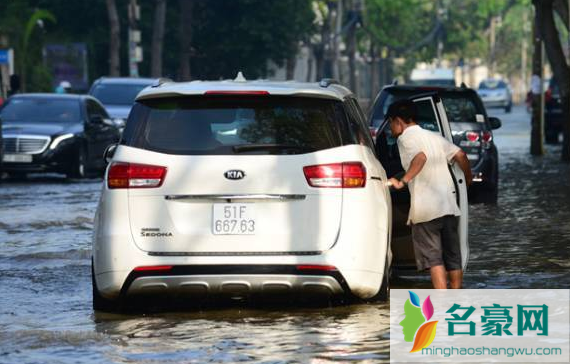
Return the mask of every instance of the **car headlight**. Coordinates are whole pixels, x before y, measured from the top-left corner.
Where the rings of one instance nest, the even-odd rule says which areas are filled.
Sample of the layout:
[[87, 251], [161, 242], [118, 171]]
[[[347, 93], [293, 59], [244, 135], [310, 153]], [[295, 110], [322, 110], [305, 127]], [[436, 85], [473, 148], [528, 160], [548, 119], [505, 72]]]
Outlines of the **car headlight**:
[[51, 150], [55, 149], [61, 142], [68, 139], [73, 138], [74, 135], [72, 134], [63, 134], [53, 139], [51, 144], [50, 147]]

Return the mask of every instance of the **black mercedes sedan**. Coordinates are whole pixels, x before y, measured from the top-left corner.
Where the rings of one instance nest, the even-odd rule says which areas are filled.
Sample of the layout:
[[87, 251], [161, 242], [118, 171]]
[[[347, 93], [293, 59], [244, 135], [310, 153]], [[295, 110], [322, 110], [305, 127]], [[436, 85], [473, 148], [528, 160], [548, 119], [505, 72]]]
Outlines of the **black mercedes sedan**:
[[105, 168], [104, 151], [109, 145], [117, 143], [120, 138], [120, 132], [110, 119], [104, 107], [93, 97], [86, 95], [46, 94], [18, 94], [9, 98], [0, 109], [4, 149], [2, 169], [12, 175], [23, 175], [34, 172], [51, 172], [62, 173], [71, 178], [79, 178], [101, 175]]

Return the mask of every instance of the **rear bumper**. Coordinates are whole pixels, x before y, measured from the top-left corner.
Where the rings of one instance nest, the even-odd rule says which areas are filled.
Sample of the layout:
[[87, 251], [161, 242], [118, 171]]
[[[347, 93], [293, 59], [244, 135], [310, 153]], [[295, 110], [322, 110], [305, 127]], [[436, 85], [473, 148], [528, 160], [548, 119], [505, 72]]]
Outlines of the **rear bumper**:
[[195, 298], [206, 298], [216, 296], [244, 297], [255, 296], [269, 296], [294, 294], [328, 296], [335, 296], [350, 293], [347, 283], [341, 273], [335, 269], [300, 269], [296, 266], [284, 265], [209, 265], [199, 266], [192, 266], [174, 266], [168, 272], [162, 271], [132, 271], [127, 278], [121, 290], [121, 298], [128, 298], [134, 296], [148, 294], [152, 295], [161, 294], [166, 294], [174, 296], [191, 296]]
[[498, 182], [498, 158], [496, 148], [489, 149], [491, 150], [486, 150], [482, 153], [479, 161], [478, 161], [471, 167], [473, 176], [473, 183], [470, 189], [480, 187], [478, 186], [483, 186], [491, 188], [497, 186]]

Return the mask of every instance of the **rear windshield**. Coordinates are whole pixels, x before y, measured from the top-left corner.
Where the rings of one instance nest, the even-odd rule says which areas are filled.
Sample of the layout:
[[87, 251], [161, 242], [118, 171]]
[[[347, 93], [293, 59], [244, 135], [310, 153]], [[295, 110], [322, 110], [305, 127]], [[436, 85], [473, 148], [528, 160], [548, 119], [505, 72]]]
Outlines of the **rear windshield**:
[[487, 89], [490, 90], [499, 89], [503, 89], [507, 87], [505, 83], [505, 82], [498, 80], [485, 80], [480, 83], [479, 88], [481, 90]]
[[346, 143], [342, 136], [346, 122], [341, 103], [333, 100], [270, 96], [259, 97], [211, 96], [191, 96], [148, 100], [136, 103], [128, 119], [122, 143], [134, 147], [170, 154], [197, 155], [218, 154], [224, 155], [241, 154], [299, 154], [337, 147]]
[[[482, 107], [476, 101], [475, 96], [467, 92], [460, 92], [440, 91], [439, 94], [442, 99], [449, 122], [477, 122], [477, 114], [485, 115]], [[379, 127], [383, 120], [389, 106], [394, 102], [398, 100], [411, 97], [427, 91], [401, 90], [392, 90], [389, 92], [384, 91], [380, 98], [380, 102], [375, 107], [372, 123], [374, 127]]]
[[132, 105], [139, 92], [148, 86], [144, 84], [120, 84], [98, 83], [91, 92], [91, 95], [98, 99], [102, 103], [106, 105]]
[[13, 98], [8, 101], [1, 110], [0, 116], [3, 121], [18, 122], [18, 121], [27, 122], [60, 122], [64, 123], [69, 122], [77, 122], [81, 120], [80, 107], [80, 102], [76, 99], [61, 99], [39, 98]]
[[419, 86], [433, 86], [450, 87], [454, 87], [455, 85], [455, 80], [451, 79], [423, 79], [419, 80], [411, 80], [408, 84]]

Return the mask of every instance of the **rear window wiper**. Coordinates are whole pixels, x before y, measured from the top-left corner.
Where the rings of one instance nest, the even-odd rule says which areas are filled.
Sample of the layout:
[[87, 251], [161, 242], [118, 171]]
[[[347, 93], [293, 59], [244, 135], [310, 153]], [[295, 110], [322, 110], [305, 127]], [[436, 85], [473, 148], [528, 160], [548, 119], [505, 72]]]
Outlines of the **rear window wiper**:
[[240, 153], [254, 151], [288, 151], [296, 153], [302, 153], [311, 152], [316, 149], [310, 147], [304, 146], [293, 145], [281, 144], [243, 144], [233, 146], [232, 148], [235, 153]]

